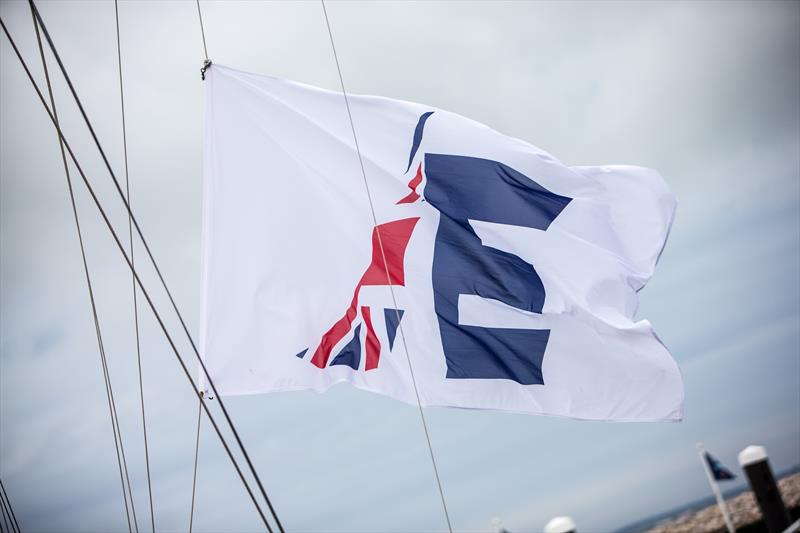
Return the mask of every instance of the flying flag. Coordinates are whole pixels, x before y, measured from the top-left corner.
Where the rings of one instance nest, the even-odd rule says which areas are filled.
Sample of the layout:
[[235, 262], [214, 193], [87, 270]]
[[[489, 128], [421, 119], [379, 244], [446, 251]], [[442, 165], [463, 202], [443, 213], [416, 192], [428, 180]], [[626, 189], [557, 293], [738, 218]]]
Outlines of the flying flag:
[[719, 461], [707, 452], [704, 452], [704, 457], [710, 469], [715, 481], [733, 480], [736, 476]]
[[726, 468], [716, 459], [705, 450], [703, 443], [697, 443], [697, 450], [702, 463], [711, 488], [716, 500], [725, 524], [726, 528], [729, 533], [735, 533], [735, 526], [718, 484], [718, 481], [734, 479], [735, 475]]
[[388, 98], [348, 95], [349, 109], [342, 93], [214, 65], [207, 74], [204, 160], [202, 356], [220, 395], [308, 389], [323, 391], [340, 381], [416, 405], [415, 382], [421, 404], [556, 415], [587, 419], [642, 420], [680, 420], [684, 391], [679, 369], [646, 320], [636, 321], [637, 293], [648, 282], [667, 239], [677, 201], [657, 172], [632, 166], [568, 167], [542, 150], [456, 114], [432, 107]]

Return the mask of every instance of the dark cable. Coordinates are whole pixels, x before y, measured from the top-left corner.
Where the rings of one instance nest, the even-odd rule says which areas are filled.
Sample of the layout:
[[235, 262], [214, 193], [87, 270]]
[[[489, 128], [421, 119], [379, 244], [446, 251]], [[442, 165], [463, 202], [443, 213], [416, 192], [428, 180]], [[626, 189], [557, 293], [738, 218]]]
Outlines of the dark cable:
[[0, 495], [0, 516], [2, 516], [2, 522], [0, 522], [0, 531], [6, 531], [10, 533], [16, 533], [12, 519], [11, 521], [11, 516], [6, 504], [5, 500]]
[[2, 523], [0, 523], [0, 531], [6, 531], [12, 533], [14, 528], [10, 525], [4, 500], [0, 500], [0, 514], [2, 517]]
[[[152, 488], [150, 468], [145, 405], [144, 399], [141, 354], [141, 349], [136, 282], [131, 276], [132, 285], [133, 307], [138, 375], [144, 446], [146, 471], [148, 488], [149, 504], [152, 531], [155, 533]], [[125, 109], [121, 55], [121, 46], [118, 5], [118, 1], [114, 0], [119, 79], [124, 161], [126, 193], [126, 197], [130, 205], [130, 189], [126, 127]], [[128, 222], [129, 248], [131, 262], [135, 267], [133, 234], [132, 231], [132, 223], [129, 216]]]
[[[195, 395], [200, 399], [200, 395], [183, 360], [180, 356], [176, 346], [153, 302], [132, 264], [119, 237], [113, 227], [94, 190], [89, 182], [72, 149], [46, 103], [42, 94], [21, 54], [0, 16], [0, 24], [27, 76], [57, 132], [91, 197], [129, 268], [133, 273], [138, 286], [156, 319]], [[268, 531], [273, 532], [253, 493], [220, 430], [218, 425], [205, 404], [201, 402], [204, 410], [236, 470]]]
[[[196, 442], [195, 450], [193, 474], [192, 493], [191, 504], [189, 528], [189, 533], [192, 533], [193, 523], [193, 518], [195, 505], [196, 485], [199, 451], [200, 433], [201, 415], [202, 411], [199, 405], [197, 421]], [[201, 397], [200, 402], [202, 402], [203, 391], [200, 394]]]
[[[130, 513], [128, 507], [128, 496], [131, 501], [131, 510], [133, 515], [134, 525], [138, 531], [134, 505], [127, 466], [111, 383], [95, 300], [85, 252], [85, 247], [75, 201], [71, 179], [62, 143], [59, 138], [59, 145], [61, 153], [76, 227], [91, 306], [96, 337], [98, 344], [108, 403], [115, 443], [115, 450], [120, 474], [129, 530], [131, 530]], [[59, 122], [47, 65], [38, 26], [33, 11], [31, 11], [32, 18], [48, 90], [54, 121]], [[125, 486], [127, 480], [127, 497]]]
[[12, 520], [14, 526], [17, 533], [20, 533], [19, 523], [18, 522], [12, 507], [9, 497], [1, 480], [0, 481], [0, 496], [5, 499], [5, 504]]
[[180, 323], [185, 334], [190, 343], [196, 358], [215, 396], [218, 400], [221, 410], [254, 479], [280, 531], [284, 531], [280, 521], [239, 435], [221, 398], [183, 318], [171, 293], [137, 221], [131, 210], [120, 185], [79, 98], [68, 74], [38, 10], [32, 0], [28, 1], [34, 9], [37, 18], [52, 52], [57, 62], [89, 131], [132, 221], [139, 237]]

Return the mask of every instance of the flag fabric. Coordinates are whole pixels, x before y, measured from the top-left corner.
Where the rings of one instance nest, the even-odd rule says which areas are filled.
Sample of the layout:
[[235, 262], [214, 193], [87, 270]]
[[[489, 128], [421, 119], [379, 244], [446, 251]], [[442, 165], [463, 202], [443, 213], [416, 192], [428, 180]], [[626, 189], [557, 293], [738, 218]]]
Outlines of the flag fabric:
[[414, 378], [421, 404], [615, 420], [678, 420], [682, 417], [683, 388], [680, 370], [647, 321], [635, 321], [639, 292], [648, 282], [667, 239], [677, 200], [657, 172], [632, 166], [568, 167], [541, 149], [456, 114], [425, 105], [378, 97], [349, 95], [349, 105], [361, 155], [360, 162], [343, 93], [244, 72], [216, 65], [207, 73], [204, 160], [202, 356], [220, 394], [227, 395], [306, 389], [322, 391], [341, 381], [415, 405]]
[[735, 479], [737, 477], [728, 469], [722, 465], [722, 463], [707, 452], [704, 452], [705, 459], [712, 473], [714, 480], [718, 481], [731, 480]]

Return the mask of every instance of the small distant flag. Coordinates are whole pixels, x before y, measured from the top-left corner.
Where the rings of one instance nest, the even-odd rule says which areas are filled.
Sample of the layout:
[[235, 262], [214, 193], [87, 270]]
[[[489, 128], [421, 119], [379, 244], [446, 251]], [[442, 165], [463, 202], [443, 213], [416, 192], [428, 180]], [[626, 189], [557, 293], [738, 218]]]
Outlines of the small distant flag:
[[704, 456], [713, 475], [715, 481], [734, 480], [736, 476], [719, 461], [707, 452], [705, 452]]
[[717, 482], [722, 481], [735, 479], [735, 475], [705, 450], [702, 443], [697, 444], [698, 455], [702, 463], [710, 485], [718, 504], [721, 513], [725, 522], [728, 533], [735, 533], [735, 527], [731, 518]]

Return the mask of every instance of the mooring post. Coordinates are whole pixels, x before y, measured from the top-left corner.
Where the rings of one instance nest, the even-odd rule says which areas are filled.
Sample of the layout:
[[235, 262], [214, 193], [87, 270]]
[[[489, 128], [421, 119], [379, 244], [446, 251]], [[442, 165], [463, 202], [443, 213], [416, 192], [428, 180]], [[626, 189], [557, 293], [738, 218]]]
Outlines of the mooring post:
[[544, 533], [576, 533], [576, 524], [569, 516], [562, 516], [551, 519], [544, 528]]
[[768, 460], [768, 456], [764, 447], [751, 445], [740, 452], [738, 456], [739, 463], [745, 473], [760, 509], [765, 525], [770, 533], [781, 533], [790, 526], [790, 518], [775, 480]]

